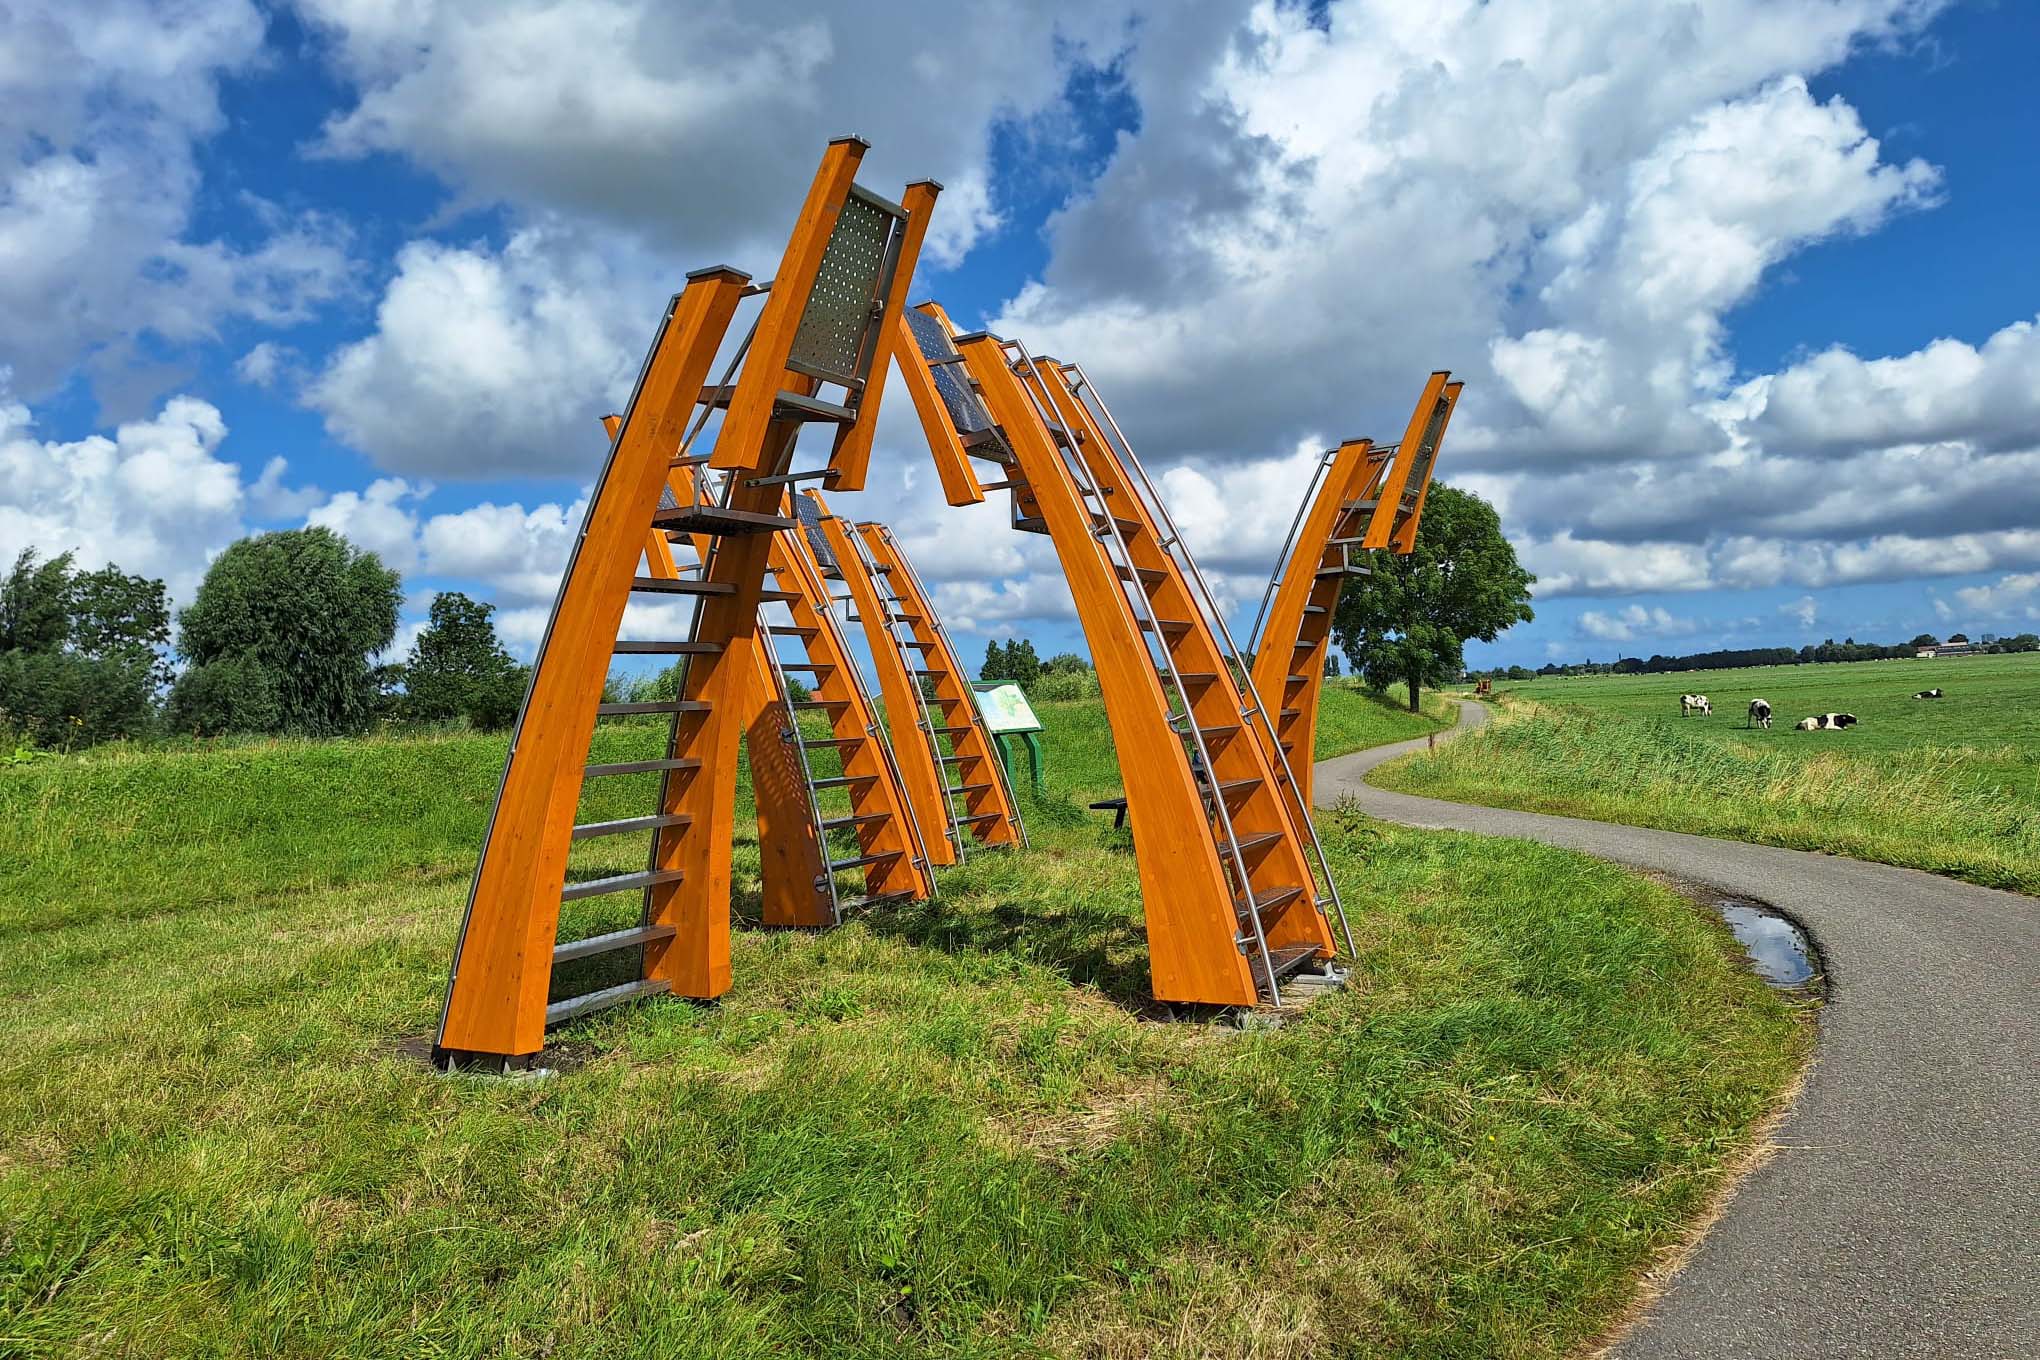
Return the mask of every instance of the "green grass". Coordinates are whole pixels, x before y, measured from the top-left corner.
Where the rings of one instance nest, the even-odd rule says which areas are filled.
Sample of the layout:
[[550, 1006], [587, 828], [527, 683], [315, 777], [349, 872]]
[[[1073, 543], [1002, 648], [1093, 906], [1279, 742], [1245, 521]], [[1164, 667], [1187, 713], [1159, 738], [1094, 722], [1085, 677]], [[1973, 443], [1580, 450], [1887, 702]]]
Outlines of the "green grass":
[[[984, 855], [943, 876], [940, 902], [866, 916], [828, 934], [736, 931], [736, 988], [713, 1007], [667, 1002], [612, 1011], [560, 1031], [548, 1081], [442, 1078], [421, 1062], [502, 744], [478, 737], [99, 755], [0, 771], [0, 990], [10, 1017], [0, 1088], [0, 1354], [174, 1356], [1565, 1355], [1620, 1312], [1638, 1271], [1682, 1231], [1805, 1051], [1808, 1027], [1734, 961], [1720, 927], [1656, 885], [1543, 846], [1393, 830], [1338, 812], [1323, 824], [1363, 944], [1356, 982], [1272, 1033], [1143, 1018], [1144, 953], [1131, 855], [1081, 803], [1117, 784], [1095, 705], [1044, 705], [1050, 768], [1025, 855]], [[1408, 736], [1427, 723], [1335, 690], [1325, 730]], [[605, 736], [618, 753], [657, 742], [651, 728]], [[755, 890], [756, 846], [740, 843], [739, 891]]]
[[[1812, 849], [1944, 873], [1992, 886], [2040, 893], [2040, 655], [1794, 666], [1653, 677], [1599, 677], [1505, 686], [1496, 724], [1447, 747], [1385, 767], [1379, 782], [1407, 792]], [[1859, 725], [1839, 732], [1798, 732], [1792, 726], [1801, 717], [1830, 711], [1855, 713]], [[1716, 717], [1681, 719], [1677, 698], [1688, 690], [1709, 695]], [[1769, 731], [1746, 729], [1744, 714], [1755, 696], [1773, 704], [1776, 724]], [[1911, 694], [1937, 686], [1947, 694], [1940, 701], [1915, 701]]]

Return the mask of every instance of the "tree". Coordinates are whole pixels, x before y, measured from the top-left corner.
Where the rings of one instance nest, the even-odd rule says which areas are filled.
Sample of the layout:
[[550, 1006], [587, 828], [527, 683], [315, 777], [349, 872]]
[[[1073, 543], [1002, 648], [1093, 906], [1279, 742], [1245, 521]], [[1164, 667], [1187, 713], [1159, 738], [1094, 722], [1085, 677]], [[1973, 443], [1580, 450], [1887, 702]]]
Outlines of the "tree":
[[1947, 642], [1954, 644], [1967, 644], [1970, 640], [1966, 634], [1958, 632], [1950, 635]]
[[169, 615], [163, 582], [126, 574], [111, 566], [90, 573], [74, 573], [69, 552], [39, 564], [33, 550], [24, 550], [0, 585], [0, 724], [24, 728], [39, 742], [65, 747], [140, 735], [154, 727], [156, 696], [168, 673], [160, 649], [168, 638]]
[[[275, 715], [260, 729], [318, 736], [362, 730], [373, 718], [379, 702], [373, 655], [389, 646], [396, 629], [401, 580], [373, 554], [357, 549], [327, 528], [314, 527], [248, 537], [230, 545], [210, 567], [192, 605], [180, 613], [179, 650], [191, 664], [176, 689], [204, 684], [215, 696], [229, 688], [251, 702], [233, 710], [236, 723], [252, 721], [269, 710], [251, 696], [274, 691]], [[264, 671], [266, 682], [253, 680], [244, 669], [199, 680], [199, 670], [233, 658]], [[173, 689], [173, 707], [180, 713], [198, 711], [195, 694], [179, 705]]]
[[1024, 687], [1032, 685], [1040, 676], [1043, 668], [1035, 649], [1030, 641], [1008, 639], [1005, 660], [1006, 679], [1019, 684]]
[[2040, 636], [2032, 633], [2023, 633], [2004, 640], [2002, 647], [2004, 651], [2018, 653], [2040, 651]]
[[1521, 567], [1500, 528], [1497, 512], [1479, 496], [1440, 484], [1431, 489], [1412, 555], [1374, 554], [1372, 574], [1347, 581], [1335, 613], [1335, 635], [1352, 668], [1376, 691], [1399, 679], [1407, 684], [1411, 711], [1418, 709], [1422, 687], [1448, 682], [1463, 670], [1463, 644], [1470, 638], [1490, 642], [1511, 625], [1533, 618], [1527, 589], [1536, 578]]
[[282, 726], [282, 708], [274, 674], [250, 655], [231, 655], [188, 668], [178, 679], [167, 705], [166, 722], [172, 731], [205, 737], [274, 731]]
[[1908, 645], [1914, 648], [1930, 648], [1939, 646], [1938, 640], [1934, 635], [1923, 633], [1914, 637]]
[[978, 678], [981, 683], [999, 683], [1008, 679], [1006, 672], [1006, 652], [996, 640], [988, 641], [984, 659], [981, 663]]
[[502, 649], [491, 620], [495, 608], [458, 592], [441, 592], [432, 600], [427, 627], [418, 635], [404, 667], [405, 714], [415, 722], [463, 721], [484, 730], [506, 727], [515, 721], [527, 674]]

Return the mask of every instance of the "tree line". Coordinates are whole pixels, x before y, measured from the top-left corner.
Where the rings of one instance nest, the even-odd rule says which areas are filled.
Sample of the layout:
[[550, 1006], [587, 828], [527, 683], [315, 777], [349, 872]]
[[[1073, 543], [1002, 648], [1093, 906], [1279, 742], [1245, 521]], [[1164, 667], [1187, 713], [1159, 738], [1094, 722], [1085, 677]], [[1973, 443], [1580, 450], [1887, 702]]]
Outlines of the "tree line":
[[431, 603], [428, 621], [401, 662], [378, 663], [395, 639], [402, 596], [400, 575], [329, 529], [315, 527], [244, 537], [213, 561], [190, 605], [177, 613], [174, 650], [166, 585], [113, 567], [79, 572], [70, 553], [46, 559], [24, 549], [0, 584], [0, 735], [11, 744], [63, 749], [113, 740], [168, 735], [214, 736], [249, 733], [319, 737], [358, 733], [380, 723], [460, 723], [498, 729], [514, 721], [528, 673], [503, 650], [492, 622], [493, 607], [456, 592], [440, 592]]
[[[1520, 665], [1474, 673], [1477, 678], [1524, 680], [1541, 677], [1616, 674], [1649, 674], [1914, 658], [1921, 649], [1944, 646], [1943, 640], [1924, 632], [1905, 644], [1860, 643], [1851, 637], [1838, 642], [1830, 638], [1817, 645], [1710, 650], [1681, 656], [1655, 655], [1648, 658], [1625, 657], [1612, 662], [1548, 663], [1534, 670]], [[2014, 653], [2040, 651], [2040, 635], [2026, 633], [2004, 638], [1986, 632], [1973, 642], [1965, 633], [1957, 632], [1945, 639], [1945, 643], [1969, 644], [1972, 653]]]

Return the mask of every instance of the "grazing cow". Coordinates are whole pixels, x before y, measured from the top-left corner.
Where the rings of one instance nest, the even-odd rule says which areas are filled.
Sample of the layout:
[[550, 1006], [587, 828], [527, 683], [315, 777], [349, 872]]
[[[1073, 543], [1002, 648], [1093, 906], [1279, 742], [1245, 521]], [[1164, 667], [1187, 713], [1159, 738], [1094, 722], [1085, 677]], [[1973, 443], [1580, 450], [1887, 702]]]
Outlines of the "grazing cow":
[[1683, 694], [1681, 698], [1681, 714], [1683, 718], [1697, 713], [1702, 716], [1711, 716], [1711, 706], [1707, 696], [1696, 694]]
[[1915, 693], [1912, 697], [1916, 700], [1937, 700], [1943, 697], [1942, 688], [1936, 687], [1928, 690]]
[[1838, 731], [1857, 723], [1856, 716], [1849, 714], [1830, 713], [1804, 719], [1796, 725], [1798, 731]]
[[1772, 708], [1768, 701], [1758, 698], [1751, 701], [1748, 708], [1748, 725], [1769, 730], [1772, 724]]

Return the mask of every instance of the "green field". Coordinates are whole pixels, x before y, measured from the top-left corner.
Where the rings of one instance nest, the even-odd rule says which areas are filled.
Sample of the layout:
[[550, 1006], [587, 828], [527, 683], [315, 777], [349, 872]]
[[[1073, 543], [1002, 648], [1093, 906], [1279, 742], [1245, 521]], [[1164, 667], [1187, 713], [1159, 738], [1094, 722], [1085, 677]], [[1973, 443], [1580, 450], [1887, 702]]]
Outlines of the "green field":
[[[1822, 664], [1639, 677], [1595, 677], [1503, 685], [1495, 724], [1437, 752], [1389, 765], [1378, 777], [1383, 785], [1412, 793], [1814, 849], [1945, 873], [1993, 886], [2040, 892], [2040, 654]], [[1852, 712], [1860, 723], [1841, 732], [1796, 732], [1796, 720], [1823, 712]], [[1689, 691], [1707, 694], [1716, 710], [1713, 718], [1680, 718], [1678, 696]], [[1758, 696], [1772, 703], [1776, 720], [1770, 731], [1746, 729], [1747, 702]], [[1912, 693], [1939, 686], [1946, 695], [1939, 701], [1914, 701]]]
[[[0, 771], [0, 989], [11, 1020], [0, 1073], [0, 1355], [242, 1356], [1567, 1355], [1621, 1311], [1639, 1271], [1688, 1224], [1805, 1052], [1809, 1027], [1743, 970], [1720, 926], [1657, 886], [1582, 857], [1528, 844], [1394, 830], [1334, 813], [1323, 824], [1363, 945], [1355, 983], [1272, 1032], [1151, 1018], [1134, 870], [1124, 837], [1081, 806], [1116, 785], [1096, 705], [1046, 705], [1049, 783], [1025, 804], [1035, 848], [944, 873], [941, 900], [816, 934], [737, 930], [734, 991], [713, 1007], [667, 1001], [609, 1012], [559, 1031], [548, 1080], [437, 1076], [422, 1062], [502, 741], [460, 737], [100, 753]], [[1342, 689], [1327, 696], [1326, 747], [1405, 736], [1436, 725]], [[738, 844], [739, 916], [755, 894], [756, 845]], [[604, 753], [650, 750], [656, 728], [606, 733]], [[608, 780], [602, 809], [639, 807], [648, 789]]]

